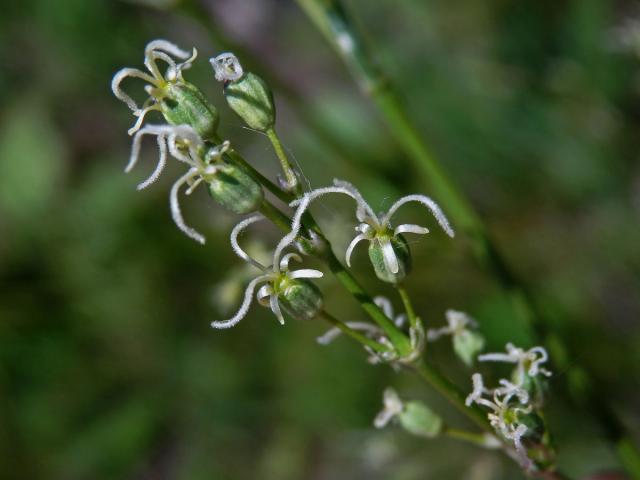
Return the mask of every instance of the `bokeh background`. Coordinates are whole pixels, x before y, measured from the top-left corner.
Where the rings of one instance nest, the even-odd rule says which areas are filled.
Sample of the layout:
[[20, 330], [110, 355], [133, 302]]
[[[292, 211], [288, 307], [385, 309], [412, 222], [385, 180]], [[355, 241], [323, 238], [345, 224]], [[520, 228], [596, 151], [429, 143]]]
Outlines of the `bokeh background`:
[[[168, 189], [181, 167], [172, 164], [153, 188], [137, 193], [134, 186], [152, 170], [157, 156], [152, 141], [145, 143], [143, 161], [129, 176], [123, 173], [131, 142], [125, 131], [134, 122], [127, 108], [110, 94], [110, 78], [121, 66], [142, 66], [144, 44], [152, 38], [168, 38], [184, 48], [197, 47], [201, 56], [185, 77], [202, 88], [223, 113], [221, 130], [258, 169], [273, 177], [278, 165], [265, 137], [246, 130], [225, 106], [206, 58], [231, 48], [247, 66], [270, 80], [277, 100], [279, 132], [313, 187], [327, 185], [334, 176], [353, 181], [381, 210], [399, 195], [430, 190], [394, 141], [370, 101], [359, 93], [348, 72], [292, 0], [117, 1], [113, 0], [31, 0], [3, 3], [0, 24], [0, 478], [5, 479], [507, 479], [522, 478], [515, 467], [499, 455], [445, 440], [429, 441], [412, 438], [395, 427], [379, 432], [371, 427], [385, 387], [392, 384], [403, 396], [424, 399], [459, 425], [467, 425], [434, 394], [406, 374], [368, 365], [360, 348], [344, 339], [327, 348], [314, 343], [324, 324], [292, 322], [281, 328], [265, 309], [256, 306], [236, 329], [214, 332], [208, 323], [232, 313], [250, 273], [230, 252], [227, 235], [237, 219], [214, 205], [203, 190], [182, 203], [186, 218], [209, 238], [203, 248], [180, 233], [169, 218]], [[569, 344], [573, 362], [581, 364], [632, 432], [639, 433], [640, 307], [640, 171], [638, 153], [640, 75], [636, 45], [640, 13], [635, 2], [598, 0], [386, 1], [351, 0], [346, 2], [379, 62], [399, 87], [427, 143], [479, 209], [508, 260], [529, 283], [549, 323]], [[465, 310], [478, 319], [492, 349], [502, 349], [506, 341], [532, 342], [527, 326], [519, 324], [491, 276], [476, 266], [464, 237], [449, 242], [433, 228], [434, 234], [413, 244], [416, 268], [408, 286], [429, 325], [442, 325], [446, 308]], [[563, 398], [566, 373], [558, 370], [551, 381], [550, 422], [559, 446], [559, 465], [576, 476], [619, 467], [591, 415]], [[343, 252], [354, 220], [351, 204], [337, 200], [318, 205], [316, 212]], [[330, 311], [344, 319], [362, 319], [362, 313], [330, 277], [321, 281]], [[447, 343], [434, 347], [431, 357], [467, 390], [470, 372], [458, 367]], [[354, 257], [356, 272], [373, 293], [394, 294], [374, 278], [362, 250]], [[278, 236], [265, 225], [244, 238], [257, 251], [269, 252]], [[407, 219], [425, 220], [424, 211], [407, 209]]]

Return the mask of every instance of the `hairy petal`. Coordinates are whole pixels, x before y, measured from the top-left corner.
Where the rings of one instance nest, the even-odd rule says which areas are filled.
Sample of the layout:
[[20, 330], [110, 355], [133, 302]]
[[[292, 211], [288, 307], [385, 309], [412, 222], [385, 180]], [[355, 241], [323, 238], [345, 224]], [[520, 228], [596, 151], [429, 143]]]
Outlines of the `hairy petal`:
[[182, 216], [178, 198], [179, 190], [183, 184], [184, 184], [189, 180], [197, 175], [197, 170], [192, 168], [184, 175], [177, 180], [173, 185], [170, 192], [170, 206], [173, 220], [181, 231], [194, 240], [204, 245], [205, 240], [204, 236], [199, 233], [194, 229], [186, 225]]
[[420, 203], [429, 209], [436, 219], [439, 224], [448, 236], [452, 237], [456, 236], [445, 215], [437, 203], [427, 196], [413, 194], [415, 195], [409, 195], [401, 198], [392, 205], [383, 219], [383, 223], [387, 223], [390, 219], [400, 207], [407, 203], [414, 202]]
[[250, 225], [264, 219], [261, 215], [253, 215], [238, 223], [232, 230], [230, 237], [230, 242], [233, 250], [240, 258], [249, 263], [264, 271], [266, 267], [248, 255], [240, 246], [238, 242], [238, 236]]
[[270, 278], [266, 275], [262, 275], [253, 279], [248, 285], [245, 291], [245, 294], [243, 302], [238, 311], [233, 317], [227, 320], [210, 322], [212, 327], [218, 329], [224, 329], [233, 327], [246, 316], [250, 307], [253, 297], [254, 290], [259, 283], [264, 281]]

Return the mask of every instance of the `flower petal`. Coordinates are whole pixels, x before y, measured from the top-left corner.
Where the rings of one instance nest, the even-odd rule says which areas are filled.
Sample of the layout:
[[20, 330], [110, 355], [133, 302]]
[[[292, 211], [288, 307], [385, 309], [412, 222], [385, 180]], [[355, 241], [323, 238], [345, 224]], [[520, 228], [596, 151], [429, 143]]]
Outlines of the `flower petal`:
[[399, 266], [397, 257], [394, 250], [390, 239], [386, 237], [381, 237], [383, 238], [378, 238], [378, 240], [382, 250], [383, 258], [386, 268], [393, 274], [397, 274], [399, 270]]
[[257, 285], [261, 282], [266, 280], [270, 277], [266, 275], [260, 275], [252, 280], [248, 285], [245, 291], [245, 294], [243, 302], [237, 313], [230, 319], [222, 321], [215, 321], [211, 322], [211, 327], [219, 329], [226, 329], [235, 326], [240, 320], [246, 316], [250, 307], [253, 297], [253, 293]]
[[197, 170], [192, 168], [184, 175], [177, 180], [173, 185], [170, 192], [170, 206], [173, 220], [181, 231], [194, 240], [202, 244], [206, 243], [203, 235], [199, 233], [194, 229], [186, 225], [182, 216], [181, 209], [180, 209], [178, 196], [180, 187], [189, 180], [197, 175]]
[[394, 230], [394, 236], [400, 234], [406, 233], [421, 234], [419, 235], [430, 233], [428, 228], [413, 224], [403, 224], [398, 226]]
[[345, 255], [345, 259], [348, 266], [351, 267], [350, 258], [354, 249], [359, 242], [367, 239], [366, 235], [361, 233], [356, 236], [350, 243], [346, 251]]
[[323, 277], [323, 272], [313, 269], [300, 269], [288, 273], [287, 275], [290, 279], [307, 278], [319, 278]]
[[447, 235], [454, 238], [455, 234], [448, 220], [437, 203], [427, 196], [413, 194], [415, 195], [409, 195], [401, 198], [392, 205], [387, 213], [382, 219], [382, 223], [386, 224], [399, 208], [403, 205], [410, 202], [416, 202], [421, 204], [428, 208], [434, 216], [439, 224]]

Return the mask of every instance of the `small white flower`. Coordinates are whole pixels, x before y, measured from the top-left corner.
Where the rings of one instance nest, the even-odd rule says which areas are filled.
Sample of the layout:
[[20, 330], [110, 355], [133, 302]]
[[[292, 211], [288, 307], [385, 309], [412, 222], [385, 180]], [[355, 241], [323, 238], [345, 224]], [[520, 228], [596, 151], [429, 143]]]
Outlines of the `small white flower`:
[[[130, 136], [139, 130], [147, 113], [154, 110], [160, 111], [159, 101], [161, 97], [161, 92], [168, 82], [182, 81], [182, 71], [190, 68], [198, 53], [195, 48], [190, 53], [181, 49], [174, 44], [165, 40], [158, 39], [148, 43], [145, 49], [145, 58], [144, 63], [149, 73], [135, 68], [123, 68], [114, 75], [111, 85], [114, 95], [128, 105], [138, 119], [134, 125], [129, 131]], [[127, 78], [140, 78], [149, 84], [144, 88], [150, 96], [140, 107], [119, 85]], [[164, 76], [157, 64], [158, 60], [166, 63], [168, 67]], [[177, 64], [173, 57], [184, 61]]]
[[220, 321], [212, 321], [211, 326], [218, 329], [232, 328], [246, 316], [253, 300], [254, 292], [258, 285], [263, 284], [256, 296], [260, 304], [264, 306], [269, 306], [280, 323], [285, 324], [280, 304], [283, 295], [286, 295], [286, 288], [299, 279], [321, 278], [323, 273], [314, 269], [289, 270], [289, 262], [293, 259], [300, 262], [302, 258], [296, 253], [283, 253], [295, 240], [300, 230], [300, 215], [294, 215], [291, 231], [280, 240], [274, 252], [272, 265], [267, 267], [252, 259], [239, 245], [238, 236], [248, 226], [262, 219], [260, 215], [254, 215], [240, 222], [233, 230], [231, 234], [231, 242], [234, 252], [241, 258], [264, 272], [252, 280], [246, 288], [243, 302], [236, 314], [231, 319]]
[[[529, 394], [519, 386], [505, 380], [500, 380], [501, 387], [492, 390], [485, 387], [480, 373], [474, 373], [472, 377], [473, 390], [464, 403], [469, 406], [473, 403], [486, 407], [490, 410], [487, 416], [491, 426], [506, 439], [512, 441], [516, 452], [516, 458], [524, 469], [530, 472], [534, 467], [533, 462], [528, 458], [526, 449], [522, 443], [522, 437], [528, 433], [528, 427], [520, 421], [520, 416], [531, 413], [532, 407], [529, 403]], [[485, 394], [492, 397], [490, 399], [484, 398]]]
[[[448, 236], [453, 237], [454, 233], [446, 217], [438, 205], [429, 197], [422, 195], [409, 195], [401, 198], [392, 205], [387, 212], [377, 215], [355, 187], [346, 181], [334, 180], [334, 186], [313, 190], [305, 195], [309, 202], [321, 196], [331, 193], [339, 193], [348, 195], [357, 202], [356, 217], [360, 224], [355, 228], [358, 233], [347, 248], [345, 256], [346, 263], [349, 267], [351, 254], [358, 243], [364, 240], [378, 243], [382, 251], [386, 268], [392, 273], [398, 273], [400, 268], [397, 257], [392, 245], [392, 239], [398, 235], [406, 233], [425, 234], [429, 232], [427, 228], [412, 224], [402, 224], [394, 228], [390, 225], [390, 220], [400, 207], [407, 203], [414, 202], [420, 203], [429, 209]], [[302, 200], [292, 202], [292, 206], [300, 204]]]
[[220, 82], [234, 82], [240, 79], [244, 74], [243, 69], [237, 57], [233, 53], [225, 52], [209, 60], [214, 70], [215, 79]]
[[402, 413], [404, 406], [400, 398], [393, 388], [390, 387], [385, 390], [383, 396], [383, 408], [377, 415], [374, 420], [374, 426], [377, 428], [384, 428], [393, 418]]
[[545, 349], [540, 346], [532, 348], [526, 351], [524, 349], [516, 347], [509, 342], [506, 346], [506, 353], [492, 353], [480, 355], [478, 361], [491, 361], [512, 363], [516, 363], [516, 378], [519, 385], [523, 384], [527, 375], [530, 377], [535, 377], [539, 374], [549, 377], [551, 372], [540, 366], [548, 360], [548, 355]]
[[192, 228], [186, 225], [182, 215], [179, 203], [179, 190], [185, 184], [190, 185], [185, 194], [189, 195], [203, 182], [209, 182], [218, 169], [216, 163], [224, 153], [229, 149], [230, 145], [228, 141], [218, 146], [207, 149], [203, 141], [191, 126], [187, 125], [170, 126], [166, 125], [147, 125], [136, 133], [134, 137], [130, 159], [125, 171], [129, 172], [135, 165], [139, 157], [142, 137], [146, 135], [156, 135], [160, 154], [159, 160], [156, 168], [150, 177], [138, 185], [139, 190], [147, 187], [158, 179], [166, 164], [167, 148], [173, 157], [189, 166], [189, 170], [174, 183], [170, 192], [170, 205], [172, 217], [178, 228], [188, 236], [201, 244], [205, 243], [204, 236]]
[[429, 341], [434, 341], [444, 335], [451, 335], [453, 336], [458, 335], [470, 328], [468, 327], [477, 328], [477, 322], [466, 313], [450, 309], [445, 312], [445, 314], [448, 324], [447, 326], [436, 329], [429, 329], [427, 332], [427, 337]]

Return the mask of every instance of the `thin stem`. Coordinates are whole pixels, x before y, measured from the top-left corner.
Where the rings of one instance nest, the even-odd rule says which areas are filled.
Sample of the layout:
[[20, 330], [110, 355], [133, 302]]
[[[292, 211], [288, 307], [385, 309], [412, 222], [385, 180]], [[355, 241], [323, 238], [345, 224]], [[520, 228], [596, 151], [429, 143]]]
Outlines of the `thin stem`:
[[293, 167], [290, 161], [274, 128], [271, 128], [265, 132], [270, 141], [280, 162], [283, 171], [288, 184], [292, 191], [293, 191], [299, 196], [301, 192], [300, 183]]
[[480, 433], [476, 432], [472, 432], [465, 430], [445, 426], [442, 434], [450, 438], [451, 438], [468, 442], [480, 447], [487, 448], [487, 433], [485, 432]]
[[342, 264], [337, 258], [329, 245], [325, 254], [325, 258], [331, 271], [343, 285], [356, 299], [373, 320], [380, 326], [393, 344], [397, 349], [400, 356], [405, 356], [411, 354], [412, 348], [409, 339], [402, 333], [375, 303], [372, 298], [364, 289], [355, 278]]
[[389, 347], [381, 344], [369, 338], [348, 326], [343, 322], [337, 319], [323, 309], [318, 315], [328, 321], [333, 325], [338, 328], [344, 333], [360, 343], [370, 348], [380, 354], [391, 352], [390, 351]]
[[416, 329], [418, 325], [419, 319], [416, 314], [411, 300], [409, 295], [403, 285], [397, 283], [396, 288], [402, 300], [404, 307], [406, 313], [409, 321], [409, 324], [412, 329]]

